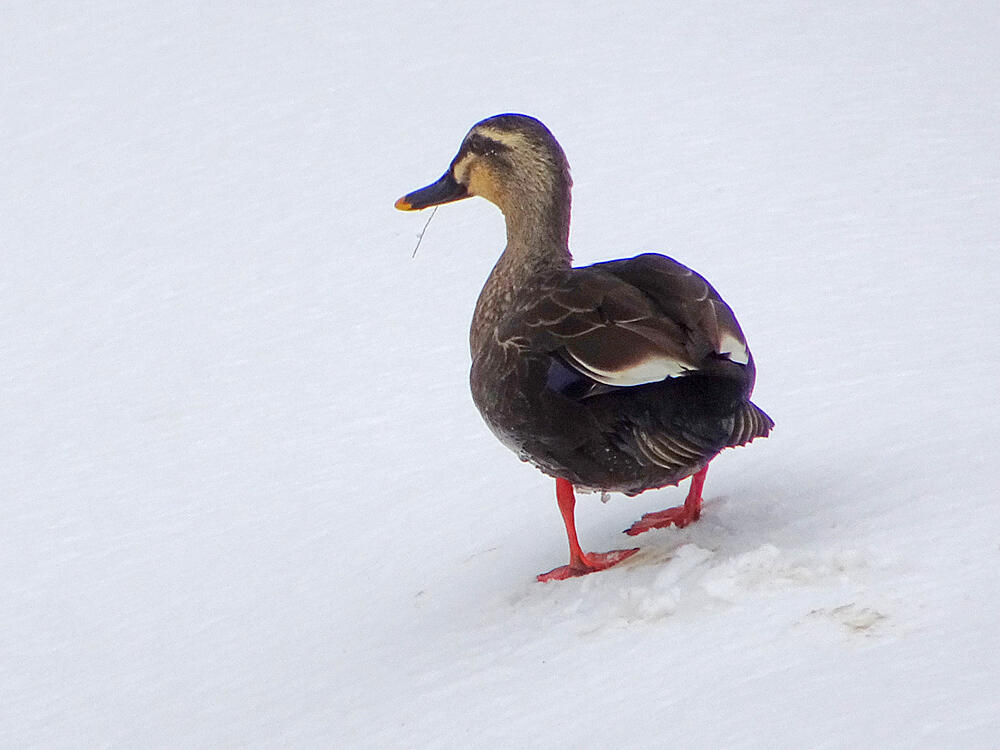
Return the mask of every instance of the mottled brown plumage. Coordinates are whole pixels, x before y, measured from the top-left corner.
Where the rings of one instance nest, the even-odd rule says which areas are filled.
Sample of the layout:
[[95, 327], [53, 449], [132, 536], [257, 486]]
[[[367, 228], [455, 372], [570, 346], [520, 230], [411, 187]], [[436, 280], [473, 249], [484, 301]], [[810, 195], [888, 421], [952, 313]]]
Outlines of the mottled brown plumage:
[[490, 275], [477, 303], [470, 332], [472, 397], [490, 428], [505, 445], [557, 480], [558, 496], [570, 540], [571, 563], [539, 578], [563, 578], [611, 566], [633, 552], [621, 551], [603, 556], [583, 553], [575, 537], [572, 487], [635, 494], [698, 475], [684, 508], [647, 516], [631, 533], [674, 523], [681, 526], [698, 517], [701, 501], [700, 488], [708, 462], [722, 450], [767, 435], [774, 423], [750, 401], [756, 370], [743, 334], [730, 308], [704, 278], [672, 259], [655, 253], [573, 269], [568, 244], [571, 178], [564, 152], [542, 123], [522, 115], [498, 115], [474, 125], [442, 179], [397, 201], [399, 209], [418, 209], [474, 195], [485, 197], [504, 211], [508, 244]]

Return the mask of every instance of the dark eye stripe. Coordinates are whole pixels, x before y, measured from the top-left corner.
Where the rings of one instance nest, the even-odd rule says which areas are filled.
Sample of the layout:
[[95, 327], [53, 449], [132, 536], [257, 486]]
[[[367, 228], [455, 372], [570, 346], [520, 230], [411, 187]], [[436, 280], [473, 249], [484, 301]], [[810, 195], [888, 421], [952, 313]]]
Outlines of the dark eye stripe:
[[467, 146], [468, 150], [477, 155], [483, 155], [494, 156], [510, 149], [504, 144], [497, 141], [478, 134], [474, 134], [467, 140]]

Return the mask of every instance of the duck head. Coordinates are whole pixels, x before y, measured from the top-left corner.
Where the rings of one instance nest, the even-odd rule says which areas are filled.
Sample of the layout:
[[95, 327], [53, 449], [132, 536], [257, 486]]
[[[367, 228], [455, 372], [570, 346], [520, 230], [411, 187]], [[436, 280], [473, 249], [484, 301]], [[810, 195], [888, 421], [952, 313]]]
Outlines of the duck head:
[[568, 231], [571, 179], [567, 160], [561, 147], [546, 127], [536, 119], [522, 114], [502, 114], [485, 119], [471, 128], [445, 174], [434, 183], [406, 195], [395, 203], [395, 208], [406, 211], [418, 210], [455, 201], [472, 196], [480, 196], [497, 205], [507, 218], [509, 230], [512, 220], [518, 224], [544, 223], [565, 224]]

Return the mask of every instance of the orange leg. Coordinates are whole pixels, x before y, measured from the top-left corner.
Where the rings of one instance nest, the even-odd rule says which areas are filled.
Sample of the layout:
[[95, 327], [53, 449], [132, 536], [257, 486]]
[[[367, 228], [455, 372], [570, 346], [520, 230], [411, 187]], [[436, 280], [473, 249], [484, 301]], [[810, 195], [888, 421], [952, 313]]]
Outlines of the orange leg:
[[609, 568], [636, 553], [638, 549], [617, 550], [605, 553], [584, 553], [579, 543], [575, 526], [575, 496], [572, 484], [567, 480], [557, 477], [556, 484], [558, 505], [566, 528], [570, 550], [570, 561], [568, 565], [558, 567], [547, 573], [538, 574], [537, 581], [561, 580]]
[[649, 530], [674, 525], [681, 529], [700, 517], [702, 502], [702, 492], [708, 468], [708, 464], [692, 476], [689, 492], [686, 498], [684, 505], [657, 512], [645, 514], [640, 520], [635, 522], [625, 533], [634, 536]]

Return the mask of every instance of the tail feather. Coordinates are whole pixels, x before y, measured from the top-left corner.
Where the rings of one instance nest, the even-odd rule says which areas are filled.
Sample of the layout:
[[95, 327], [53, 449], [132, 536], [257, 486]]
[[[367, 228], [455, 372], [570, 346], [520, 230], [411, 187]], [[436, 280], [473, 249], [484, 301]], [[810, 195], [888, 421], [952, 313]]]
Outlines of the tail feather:
[[729, 447], [744, 445], [759, 437], [766, 437], [774, 426], [774, 422], [765, 412], [751, 402], [747, 402], [736, 412], [734, 427], [730, 437]]

